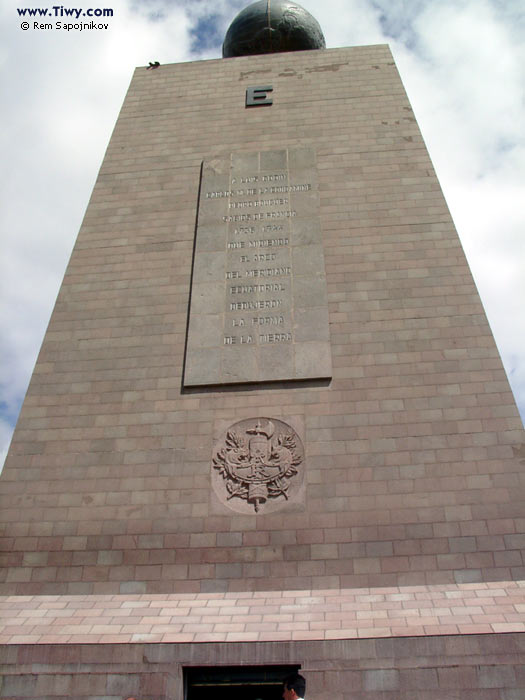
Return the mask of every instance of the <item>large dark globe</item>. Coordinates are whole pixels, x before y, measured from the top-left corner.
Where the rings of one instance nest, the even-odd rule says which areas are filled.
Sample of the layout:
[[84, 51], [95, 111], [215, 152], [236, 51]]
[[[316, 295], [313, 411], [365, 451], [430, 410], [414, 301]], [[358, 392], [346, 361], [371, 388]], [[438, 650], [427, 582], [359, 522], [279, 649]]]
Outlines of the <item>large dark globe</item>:
[[226, 34], [223, 46], [223, 58], [239, 56], [318, 49], [325, 48], [325, 40], [319, 24], [314, 17], [299, 5], [289, 0], [258, 0], [241, 11], [232, 22]]

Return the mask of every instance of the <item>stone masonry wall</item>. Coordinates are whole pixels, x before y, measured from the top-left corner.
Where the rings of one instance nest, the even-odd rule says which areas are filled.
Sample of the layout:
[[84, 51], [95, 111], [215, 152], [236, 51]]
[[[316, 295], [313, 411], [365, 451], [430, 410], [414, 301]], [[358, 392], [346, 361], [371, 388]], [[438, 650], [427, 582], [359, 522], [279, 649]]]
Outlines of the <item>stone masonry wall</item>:
[[[484, 313], [436, 177], [388, 48], [374, 46], [180, 64], [137, 70], [114, 131], [44, 341], [0, 483], [3, 557], [2, 592], [13, 594], [58, 594], [191, 592], [391, 586], [524, 579], [525, 453], [522, 426]], [[314, 147], [317, 153], [321, 225], [326, 266], [333, 372], [332, 380], [185, 391], [181, 388], [201, 161], [215, 156], [297, 146]], [[212, 506], [211, 458], [218, 426], [262, 415], [304, 424], [305, 497], [281, 512], [244, 514]], [[246, 86], [272, 84], [272, 107], [244, 108]]]
[[183, 696], [183, 667], [206, 666], [220, 658], [225, 665], [299, 663], [307, 682], [307, 696], [309, 700], [328, 697], [338, 700], [349, 698], [349, 688], [353, 700], [522, 700], [525, 678], [521, 634], [493, 635], [392, 639], [344, 640], [337, 642], [301, 642], [293, 644], [273, 643], [269, 644], [129, 645], [62, 645], [46, 646], [18, 645], [4, 650], [5, 675], [0, 681], [0, 696], [14, 700], [37, 697], [42, 700], [73, 697], [77, 700], [119, 700], [132, 696], [140, 700], [174, 700]]

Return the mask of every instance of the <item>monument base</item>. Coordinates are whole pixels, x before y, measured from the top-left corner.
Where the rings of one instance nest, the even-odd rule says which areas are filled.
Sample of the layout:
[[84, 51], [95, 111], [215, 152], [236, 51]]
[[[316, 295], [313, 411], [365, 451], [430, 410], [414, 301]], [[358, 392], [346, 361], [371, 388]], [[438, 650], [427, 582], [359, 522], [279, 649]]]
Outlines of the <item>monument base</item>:
[[1, 636], [3, 664], [0, 697], [15, 700], [31, 697], [119, 700], [132, 697], [142, 700], [197, 700], [205, 690], [191, 691], [187, 673], [198, 674], [200, 668], [221, 670], [220, 686], [226, 686], [237, 668], [250, 675], [243, 697], [250, 698], [250, 689], [263, 697], [265, 684], [275, 693], [275, 675], [283, 665], [299, 668], [307, 677], [309, 695], [342, 700], [350, 687], [356, 700], [411, 698], [419, 700], [474, 697], [478, 700], [518, 700], [525, 687], [525, 581], [506, 582], [313, 591], [276, 591], [229, 593], [113, 596], [13, 596], [2, 599], [3, 625]]

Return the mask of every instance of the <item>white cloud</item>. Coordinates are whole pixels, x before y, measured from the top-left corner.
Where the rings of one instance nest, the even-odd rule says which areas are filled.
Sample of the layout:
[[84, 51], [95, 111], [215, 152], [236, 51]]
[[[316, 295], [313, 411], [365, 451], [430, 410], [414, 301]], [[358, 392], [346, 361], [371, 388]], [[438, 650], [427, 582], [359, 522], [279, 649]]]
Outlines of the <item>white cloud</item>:
[[[203, 48], [199, 55], [191, 55], [195, 27], [214, 21], [222, 33], [236, 13], [246, 4], [243, 0], [114, 0], [102, 4], [115, 9], [107, 31], [83, 32], [20, 30], [14, 2], [0, 5], [0, 84], [4, 93], [0, 145], [4, 167], [0, 176], [2, 256], [0, 321], [4, 373], [1, 399], [14, 414], [24, 393], [53, 304], [102, 157], [135, 65], [144, 65], [152, 59], [165, 63], [220, 56], [220, 49]], [[518, 0], [414, 0], [409, 3], [399, 0], [303, 0], [302, 4], [319, 20], [330, 47], [360, 44], [390, 43], [459, 231], [522, 411], [525, 416], [525, 273], [523, 182], [525, 161], [523, 84], [525, 69], [521, 4]], [[52, 6], [49, 0], [17, 0], [17, 6]], [[9, 420], [0, 427], [0, 449], [9, 442]]]
[[523, 198], [523, 174], [525, 170], [525, 154], [523, 89], [525, 58], [522, 35], [516, 28], [519, 22], [518, 5], [509, 1], [503, 13], [501, 4], [476, 1], [428, 3], [415, 21], [416, 51], [409, 51], [402, 47], [396, 57], [457, 227], [523, 416], [525, 412], [525, 317], [523, 310], [525, 299], [525, 250], [523, 239], [525, 212], [520, 203]]
[[[147, 21], [143, 10], [133, 12], [124, 0], [111, 0], [115, 16], [108, 21], [109, 31], [22, 31], [14, 6], [5, 4], [0, 9], [3, 51], [0, 71], [3, 90], [3, 135], [1, 144], [3, 168], [0, 177], [2, 247], [0, 325], [2, 332], [1, 358], [4, 375], [0, 380], [2, 414], [9, 417], [0, 436], [0, 444], [5, 445], [9, 438], [7, 427], [23, 397], [61, 280], [106, 146], [135, 65], [146, 64], [150, 60], [171, 61], [183, 60], [189, 53], [189, 22], [183, 8], [173, 7], [162, 22]], [[19, 6], [35, 6], [30, 1]], [[39, 6], [52, 6], [44, 1]]]

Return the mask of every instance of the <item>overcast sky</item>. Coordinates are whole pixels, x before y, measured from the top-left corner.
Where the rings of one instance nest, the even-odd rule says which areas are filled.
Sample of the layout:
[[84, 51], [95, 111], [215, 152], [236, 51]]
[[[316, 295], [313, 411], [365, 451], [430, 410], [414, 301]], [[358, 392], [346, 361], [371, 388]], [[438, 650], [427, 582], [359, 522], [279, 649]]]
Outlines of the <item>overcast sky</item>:
[[[162, 63], [218, 58], [225, 31], [236, 13], [249, 3], [244, 0], [61, 0], [64, 8], [112, 8], [114, 17], [93, 20], [109, 24], [106, 30], [33, 29], [33, 17], [26, 32], [16, 8], [53, 8], [57, 0], [4, 0], [0, 4], [0, 98], [2, 103], [0, 218], [1, 253], [0, 286], [0, 465], [3, 461], [66, 266], [113, 127], [135, 66], [158, 60]], [[320, 21], [329, 48], [389, 42], [446, 196], [523, 417], [525, 413], [525, 29], [524, 0], [304, 0], [300, 3]], [[70, 21], [58, 16], [46, 22]]]

